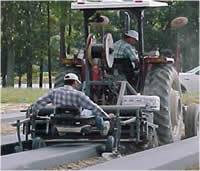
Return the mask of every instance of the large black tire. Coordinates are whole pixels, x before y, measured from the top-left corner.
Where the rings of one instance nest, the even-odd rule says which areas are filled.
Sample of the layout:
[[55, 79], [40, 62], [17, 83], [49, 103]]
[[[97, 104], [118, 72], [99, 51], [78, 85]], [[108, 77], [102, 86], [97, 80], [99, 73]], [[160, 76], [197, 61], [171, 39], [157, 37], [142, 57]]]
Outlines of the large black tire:
[[58, 73], [57, 74], [55, 80], [54, 88], [63, 87], [64, 85], [64, 78], [65, 74], [69, 73], [73, 73], [77, 75], [81, 81], [81, 70], [80, 68], [72, 67], [62, 67]]
[[158, 139], [157, 132], [153, 130], [153, 129], [149, 127], [149, 131], [148, 136], [149, 134], [148, 140], [149, 140], [147, 144], [147, 148], [149, 149], [154, 148], [158, 146]]
[[200, 106], [199, 104], [195, 104], [193, 103], [188, 105], [187, 110], [184, 116], [185, 132], [185, 137], [187, 138], [192, 137], [198, 135], [199, 127], [199, 120]]
[[106, 152], [112, 152], [114, 148], [114, 146], [115, 140], [113, 136], [109, 136], [107, 137], [106, 146]]
[[145, 81], [144, 92], [145, 95], [149, 95], [158, 96], [160, 97], [160, 111], [154, 112], [154, 123], [158, 125], [157, 132], [159, 145], [161, 145], [171, 143], [177, 140], [180, 140], [182, 135], [183, 121], [182, 107], [181, 98], [181, 89], [177, 72], [176, 71], [171, 64], [159, 64], [157, 65], [153, 65], [151, 69], [147, 74]]

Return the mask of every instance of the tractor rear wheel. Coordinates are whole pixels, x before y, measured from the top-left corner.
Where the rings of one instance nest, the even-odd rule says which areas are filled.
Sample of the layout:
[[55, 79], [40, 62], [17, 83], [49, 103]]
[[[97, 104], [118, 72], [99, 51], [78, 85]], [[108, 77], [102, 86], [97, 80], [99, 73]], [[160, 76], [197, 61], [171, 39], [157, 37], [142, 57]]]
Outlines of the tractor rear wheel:
[[81, 75], [81, 70], [80, 68], [70, 67], [62, 67], [56, 76], [55, 81], [54, 88], [63, 87], [64, 85], [64, 78], [65, 74], [69, 73], [73, 73], [77, 75], [81, 81], [80, 77]]
[[172, 65], [168, 64], [160, 64], [158, 65], [153, 65], [151, 69], [147, 74], [145, 82], [144, 90], [144, 94], [147, 95], [159, 96], [160, 98], [160, 111], [158, 111], [154, 112], [154, 123], [158, 125], [157, 132], [159, 144], [160, 145], [171, 143], [177, 140], [181, 139], [183, 124], [182, 104], [181, 101], [181, 89], [177, 72], [176, 71]]

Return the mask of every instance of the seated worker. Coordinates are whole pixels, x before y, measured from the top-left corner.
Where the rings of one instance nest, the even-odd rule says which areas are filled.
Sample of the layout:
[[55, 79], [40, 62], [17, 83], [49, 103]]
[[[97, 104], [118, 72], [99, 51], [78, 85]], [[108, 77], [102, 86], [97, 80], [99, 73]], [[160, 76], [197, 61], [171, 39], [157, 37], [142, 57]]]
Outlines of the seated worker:
[[45, 95], [39, 98], [33, 106], [33, 114], [37, 115], [40, 109], [51, 103], [56, 107], [61, 107], [70, 106], [75, 107], [78, 109], [82, 109], [80, 108], [91, 110], [94, 115], [95, 115], [96, 123], [97, 128], [100, 129], [100, 134], [105, 137], [108, 133], [110, 128], [110, 123], [109, 121], [105, 121], [103, 120], [103, 116], [104, 116], [109, 119], [111, 119], [115, 117], [115, 115], [113, 114], [109, 114], [105, 113], [101, 107], [96, 104], [87, 96], [82, 92], [77, 90], [76, 89], [81, 82], [79, 80], [77, 75], [73, 73], [69, 73], [64, 76], [64, 87], [61, 87], [54, 89]]
[[124, 38], [122, 40], [118, 40], [118, 41], [114, 43], [114, 68], [116, 68], [118, 70], [119, 74], [123, 74], [126, 76], [128, 83], [129, 81], [130, 85], [133, 79], [134, 75], [133, 69], [134, 70], [136, 65], [138, 65], [139, 61], [138, 54], [137, 56], [136, 51], [133, 45], [135, 45], [138, 40], [138, 32], [137, 32], [133, 30], [129, 30], [128, 32], [124, 34]]

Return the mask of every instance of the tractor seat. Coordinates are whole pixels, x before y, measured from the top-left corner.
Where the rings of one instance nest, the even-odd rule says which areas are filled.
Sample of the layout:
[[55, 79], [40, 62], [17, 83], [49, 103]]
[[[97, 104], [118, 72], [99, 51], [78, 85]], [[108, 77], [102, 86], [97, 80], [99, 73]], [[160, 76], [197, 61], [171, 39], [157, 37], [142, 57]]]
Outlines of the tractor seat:
[[54, 109], [51, 105], [50, 107], [45, 107], [39, 110], [38, 115], [39, 116], [49, 116], [54, 113]]
[[66, 106], [62, 107], [56, 107], [55, 112], [56, 116], [58, 114], [67, 114], [80, 115], [80, 110], [78, 108], [70, 106]]
[[79, 109], [75, 108], [77, 107], [67, 106], [63, 106], [65, 107], [56, 107], [55, 110], [53, 117], [54, 121], [55, 119], [58, 120], [64, 120], [79, 119], [80, 117], [80, 113]]
[[59, 119], [70, 120], [85, 120], [95, 118], [95, 116], [90, 111], [85, 109], [86, 110], [81, 111], [81, 114], [80, 112], [77, 108], [65, 106], [66, 107], [60, 107], [56, 108], [56, 111], [54, 115], [54, 119], [57, 119], [61, 120]]
[[56, 106], [56, 110], [53, 106], [48, 106], [50, 107], [45, 107], [39, 110], [41, 111], [38, 112], [38, 116], [50, 116], [52, 114], [57, 114], [55, 115], [63, 114], [67, 114], [80, 115], [80, 111], [76, 108], [71, 106], [57, 107]]

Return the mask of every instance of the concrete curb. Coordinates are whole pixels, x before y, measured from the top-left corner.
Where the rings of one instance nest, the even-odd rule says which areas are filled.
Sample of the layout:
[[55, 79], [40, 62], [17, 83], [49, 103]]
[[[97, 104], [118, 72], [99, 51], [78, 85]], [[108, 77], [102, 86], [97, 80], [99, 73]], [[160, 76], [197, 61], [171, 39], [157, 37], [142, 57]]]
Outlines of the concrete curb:
[[71, 163], [72, 161], [77, 160], [85, 159], [89, 157], [96, 156], [98, 155], [96, 149], [100, 144], [78, 143], [74, 143], [68, 144], [70, 143], [66, 144], [59, 144], [52, 146], [38, 149], [34, 150], [17, 153], [12, 154], [3, 156], [1, 156], [1, 170], [17, 170], [15, 169], [22, 170], [38, 170], [55, 167], [56, 165], [63, 164]]
[[174, 170], [185, 169], [188, 167], [190, 167], [195, 164], [199, 164], [199, 137], [195, 137], [191, 138], [180, 141], [175, 143], [162, 146], [152, 149], [130, 155], [120, 158], [108, 161], [104, 163], [89, 167], [84, 170]]

